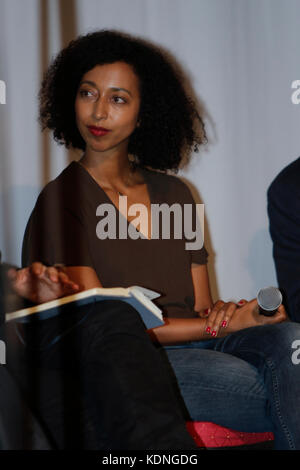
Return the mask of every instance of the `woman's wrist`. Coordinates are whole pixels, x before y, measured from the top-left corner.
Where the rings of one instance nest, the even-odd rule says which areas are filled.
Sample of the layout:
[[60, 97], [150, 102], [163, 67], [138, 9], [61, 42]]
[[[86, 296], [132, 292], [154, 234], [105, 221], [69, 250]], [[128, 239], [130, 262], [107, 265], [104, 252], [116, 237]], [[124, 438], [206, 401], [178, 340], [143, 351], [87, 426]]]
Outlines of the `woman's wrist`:
[[148, 331], [152, 341], [157, 342], [163, 345], [171, 345], [211, 339], [211, 336], [205, 331], [206, 327], [206, 319], [198, 317], [194, 318], [165, 318], [165, 324], [161, 326]]

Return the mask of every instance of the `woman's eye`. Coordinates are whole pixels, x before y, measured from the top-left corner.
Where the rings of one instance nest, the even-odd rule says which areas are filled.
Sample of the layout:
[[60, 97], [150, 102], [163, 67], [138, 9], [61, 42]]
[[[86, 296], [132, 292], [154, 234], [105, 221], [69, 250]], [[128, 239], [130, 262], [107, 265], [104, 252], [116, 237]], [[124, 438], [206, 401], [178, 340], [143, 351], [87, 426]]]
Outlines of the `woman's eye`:
[[113, 96], [113, 99], [114, 103], [118, 104], [122, 104], [126, 103], [126, 102], [125, 98], [118, 96]]
[[93, 95], [93, 93], [91, 91], [87, 90], [81, 90], [79, 93], [81, 97], [92, 97]]

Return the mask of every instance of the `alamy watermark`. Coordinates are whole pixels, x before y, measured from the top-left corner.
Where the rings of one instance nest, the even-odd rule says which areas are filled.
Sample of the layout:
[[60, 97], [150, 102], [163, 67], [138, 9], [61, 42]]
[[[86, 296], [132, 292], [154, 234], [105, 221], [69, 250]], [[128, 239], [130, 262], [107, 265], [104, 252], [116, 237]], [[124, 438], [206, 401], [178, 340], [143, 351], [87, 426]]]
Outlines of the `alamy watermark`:
[[[185, 250], [198, 250], [202, 248], [204, 243], [204, 204], [183, 204], [175, 203], [169, 206], [167, 203], [157, 204], [151, 203], [151, 239], [168, 239], [172, 238], [177, 239], [185, 239]], [[148, 208], [143, 204], [138, 203], [127, 206], [127, 196], [119, 195], [119, 211], [117, 211], [115, 206], [110, 203], [101, 204], [97, 207], [96, 216], [102, 217], [96, 227], [96, 234], [99, 239], [127, 239], [128, 237], [135, 240], [139, 238], [147, 238], [148, 230]], [[134, 217], [128, 224], [128, 216]], [[118, 235], [117, 232], [117, 220], [118, 222]]]
[[296, 90], [292, 93], [291, 97], [291, 100], [293, 104], [299, 104], [300, 102], [300, 80], [294, 80], [291, 85], [291, 88]]
[[6, 85], [4, 81], [2, 80], [0, 80], [0, 104], [6, 104]]
[[291, 349], [295, 349], [295, 350], [292, 355], [292, 357], [291, 359], [293, 364], [297, 365], [300, 364], [300, 340], [294, 340], [291, 347], [293, 348]]
[[1, 365], [6, 364], [6, 345], [4, 341], [2, 340], [0, 340], [0, 363]]

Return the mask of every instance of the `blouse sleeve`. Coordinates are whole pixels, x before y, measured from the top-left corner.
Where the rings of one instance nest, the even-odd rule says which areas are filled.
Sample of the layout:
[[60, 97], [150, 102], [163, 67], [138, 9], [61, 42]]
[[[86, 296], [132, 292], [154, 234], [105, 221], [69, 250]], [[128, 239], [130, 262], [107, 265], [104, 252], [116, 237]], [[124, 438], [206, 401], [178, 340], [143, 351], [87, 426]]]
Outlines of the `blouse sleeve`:
[[184, 217], [188, 216], [187, 226], [189, 227], [189, 231], [193, 231], [196, 235], [192, 238], [186, 236], [186, 230], [184, 230], [186, 247], [189, 247], [188, 252], [189, 250], [190, 262], [193, 263], [203, 265], [207, 264], [208, 257], [208, 253], [204, 245], [204, 227], [201, 222], [201, 213], [204, 208], [199, 205], [198, 209], [190, 190], [186, 184], [181, 181], [183, 185], [183, 203], [188, 205], [189, 209], [184, 208]]
[[87, 232], [81, 219], [79, 211], [76, 212], [69, 207], [65, 205], [63, 200], [57, 196], [55, 192], [46, 191], [41, 193], [27, 225], [23, 241], [22, 254], [22, 266], [27, 266], [36, 260], [48, 266], [52, 266], [56, 264], [62, 264], [66, 266], [93, 266], [92, 260], [90, 252]]

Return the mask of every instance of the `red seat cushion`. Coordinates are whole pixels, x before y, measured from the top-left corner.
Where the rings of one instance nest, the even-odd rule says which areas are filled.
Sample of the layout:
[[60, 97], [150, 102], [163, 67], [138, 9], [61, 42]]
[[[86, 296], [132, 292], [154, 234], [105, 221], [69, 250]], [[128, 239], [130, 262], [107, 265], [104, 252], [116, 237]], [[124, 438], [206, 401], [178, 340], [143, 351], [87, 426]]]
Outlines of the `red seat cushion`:
[[199, 447], [213, 448], [222, 447], [229, 447], [255, 444], [268, 441], [273, 441], [274, 439], [273, 433], [269, 432], [259, 433], [248, 433], [232, 430], [210, 422], [195, 422], [189, 421], [187, 424], [187, 428], [190, 433]]

